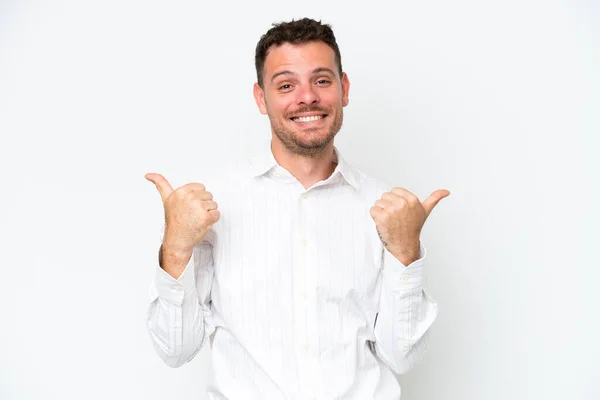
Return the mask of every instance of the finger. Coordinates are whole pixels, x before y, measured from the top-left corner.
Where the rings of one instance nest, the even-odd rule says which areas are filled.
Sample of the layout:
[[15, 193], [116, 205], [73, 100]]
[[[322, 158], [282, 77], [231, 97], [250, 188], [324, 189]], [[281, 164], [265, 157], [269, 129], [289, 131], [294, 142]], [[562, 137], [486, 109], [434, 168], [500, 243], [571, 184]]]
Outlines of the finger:
[[212, 201], [203, 201], [202, 204], [202, 208], [206, 210], [207, 211], [215, 210], [218, 209], [218, 205], [216, 202]]
[[160, 194], [161, 198], [164, 204], [169, 195], [174, 191], [169, 183], [161, 174], [155, 173], [149, 173], [145, 175], [146, 179], [154, 183], [156, 187]]
[[212, 193], [206, 191], [202, 191], [197, 194], [202, 200], [213, 200], [213, 196]]
[[186, 192], [189, 191], [189, 192], [196, 191], [204, 191], [207, 189], [206, 188], [203, 184], [195, 182], [191, 182], [193, 183], [189, 183], [182, 186], [182, 188], [185, 188]]
[[397, 195], [405, 199], [410, 203], [415, 203], [420, 202], [417, 196], [412, 193], [409, 191], [403, 188], [397, 187], [395, 187], [391, 189], [392, 193]]
[[[395, 205], [398, 207], [402, 207], [408, 205], [411, 200], [410, 200], [403, 196], [396, 193], [387, 192], [383, 194], [381, 199], [390, 203], [390, 205]], [[420, 204], [417, 199], [416, 201]]]
[[376, 205], [370, 208], [370, 214], [372, 218], [376, 221], [378, 220], [384, 211], [382, 208]]
[[216, 210], [210, 210], [209, 213], [212, 218], [213, 221], [216, 222], [220, 219], [220, 213], [219, 211], [215, 209]]
[[381, 199], [393, 202], [399, 199], [402, 199], [402, 196], [392, 192], [386, 192], [382, 194]]
[[193, 191], [189, 193], [192, 193], [194, 198], [196, 199], [203, 200], [213, 200], [213, 196], [212, 193], [202, 190], [193, 190]]
[[375, 205], [383, 210], [388, 209], [386, 208], [391, 208], [393, 207], [393, 203], [390, 201], [385, 200], [381, 199], [378, 199], [375, 203]]
[[429, 216], [434, 207], [437, 205], [440, 200], [450, 195], [449, 191], [444, 189], [440, 189], [433, 192], [422, 204], [425, 211], [425, 220]]

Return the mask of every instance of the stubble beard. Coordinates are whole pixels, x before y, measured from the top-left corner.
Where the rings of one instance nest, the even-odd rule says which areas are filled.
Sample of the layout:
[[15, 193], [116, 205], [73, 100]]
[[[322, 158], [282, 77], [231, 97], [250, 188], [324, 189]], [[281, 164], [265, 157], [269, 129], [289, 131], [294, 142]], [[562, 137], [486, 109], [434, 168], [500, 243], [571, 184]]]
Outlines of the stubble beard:
[[[272, 130], [285, 147], [292, 153], [306, 157], [314, 158], [320, 155], [333, 139], [340, 130], [343, 122], [343, 109], [340, 107], [335, 114], [334, 119], [325, 137], [318, 136], [316, 137], [311, 137], [311, 132], [316, 132], [322, 128], [313, 128], [300, 131], [292, 130], [282, 122], [273, 118], [269, 114]], [[321, 110], [307, 109], [298, 112], [323, 111]], [[331, 118], [331, 113], [327, 112], [327, 118]]]

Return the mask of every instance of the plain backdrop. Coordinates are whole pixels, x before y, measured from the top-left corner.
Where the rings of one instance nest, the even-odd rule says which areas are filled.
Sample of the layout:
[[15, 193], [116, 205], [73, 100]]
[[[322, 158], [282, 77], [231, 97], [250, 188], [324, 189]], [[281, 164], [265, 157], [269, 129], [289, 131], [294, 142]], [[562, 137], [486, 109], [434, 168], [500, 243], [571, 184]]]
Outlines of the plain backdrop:
[[307, 16], [332, 24], [342, 52], [342, 64], [351, 81], [350, 102], [336, 143], [348, 162], [396, 186], [407, 188], [423, 200], [434, 190], [444, 187], [453, 193], [436, 207], [424, 227], [422, 239], [428, 250], [426, 289], [439, 304], [440, 315], [432, 329], [426, 359], [400, 378], [404, 400], [600, 400], [600, 278], [599, 245], [600, 23], [600, 5], [594, 1], [375, 1], [233, 2], [110, 0], [3, 1], [0, 11], [0, 400], [63, 399], [205, 399], [205, 384], [211, 377], [208, 347], [182, 368], [170, 369], [154, 354], [145, 325], [149, 285], [155, 271], [164, 222], [162, 204], [154, 185], [144, 179], [146, 172], [161, 172], [175, 187], [207, 177], [215, 166], [252, 153], [270, 139], [268, 118], [259, 114], [252, 97], [255, 44], [272, 23]]

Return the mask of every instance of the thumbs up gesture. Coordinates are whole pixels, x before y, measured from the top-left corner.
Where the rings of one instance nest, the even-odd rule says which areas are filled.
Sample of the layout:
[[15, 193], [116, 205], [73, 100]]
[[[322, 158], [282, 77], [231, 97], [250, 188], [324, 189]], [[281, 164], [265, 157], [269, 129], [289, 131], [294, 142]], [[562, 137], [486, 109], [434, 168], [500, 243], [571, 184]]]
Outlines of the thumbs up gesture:
[[191, 254], [193, 247], [204, 239], [213, 225], [219, 220], [220, 216], [217, 203], [213, 199], [213, 195], [207, 191], [204, 185], [200, 183], [189, 183], [174, 190], [169, 183], [162, 175], [155, 173], [147, 173], [144, 178], [154, 183], [161, 196], [165, 212], [165, 230], [163, 248], [167, 248], [173, 254]]
[[411, 263], [419, 258], [420, 236], [423, 225], [433, 209], [440, 200], [448, 196], [450, 192], [446, 190], [436, 190], [422, 203], [414, 194], [403, 188], [394, 187], [390, 192], [385, 192], [370, 210], [371, 215], [375, 222], [378, 233], [386, 249], [406, 267]]

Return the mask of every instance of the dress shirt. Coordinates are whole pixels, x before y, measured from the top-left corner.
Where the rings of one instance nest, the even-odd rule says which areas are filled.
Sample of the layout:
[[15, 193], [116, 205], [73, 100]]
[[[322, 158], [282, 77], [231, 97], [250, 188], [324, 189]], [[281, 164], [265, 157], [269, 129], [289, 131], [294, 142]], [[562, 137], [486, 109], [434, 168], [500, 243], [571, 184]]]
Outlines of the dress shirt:
[[263, 151], [231, 168], [223, 168], [199, 179], [218, 203], [221, 216], [203, 241], [194, 247], [192, 256], [181, 276], [176, 280], [158, 266], [151, 287], [147, 324], [154, 349], [168, 366], [178, 367], [190, 361], [208, 340], [211, 348], [213, 381], [208, 388], [208, 399], [244, 400], [357, 399], [398, 400], [402, 391], [394, 373], [401, 374], [409, 370], [423, 355], [426, 349], [426, 334], [438, 314], [437, 303], [423, 290], [425, 249], [421, 242], [419, 258], [407, 267], [384, 249], [369, 210], [390, 186], [360, 171], [343, 160], [338, 149], [334, 148], [335, 169], [331, 176], [306, 188], [275, 160], [270, 148]]

